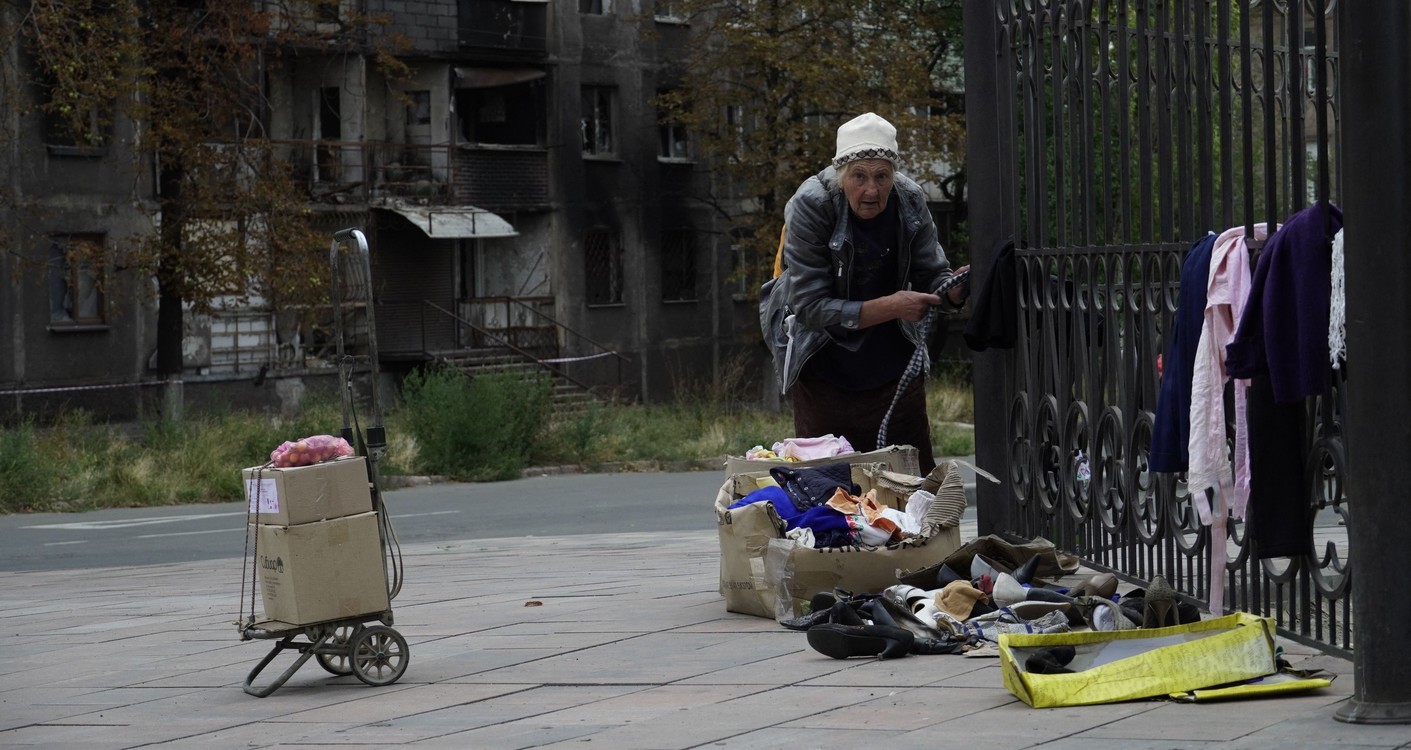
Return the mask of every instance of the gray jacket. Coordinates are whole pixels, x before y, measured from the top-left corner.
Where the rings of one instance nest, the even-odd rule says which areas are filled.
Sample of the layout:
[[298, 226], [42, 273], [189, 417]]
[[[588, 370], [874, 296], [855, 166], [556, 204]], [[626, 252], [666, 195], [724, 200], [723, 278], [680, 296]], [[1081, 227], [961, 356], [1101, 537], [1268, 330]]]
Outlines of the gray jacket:
[[[848, 227], [850, 212], [833, 166], [807, 179], [785, 206], [784, 273], [761, 289], [761, 323], [765, 341], [773, 353], [780, 392], [785, 393], [793, 386], [805, 362], [832, 339], [847, 345], [849, 334], [857, 331], [863, 302], [848, 299], [854, 253]], [[904, 174], [896, 173], [890, 200], [897, 200], [901, 224], [901, 254], [898, 259], [897, 289], [934, 291], [951, 274], [950, 265], [938, 243], [936, 228], [921, 188]], [[897, 320], [909, 341], [922, 346], [916, 324]], [[941, 309], [950, 313], [956, 309], [943, 294]]]

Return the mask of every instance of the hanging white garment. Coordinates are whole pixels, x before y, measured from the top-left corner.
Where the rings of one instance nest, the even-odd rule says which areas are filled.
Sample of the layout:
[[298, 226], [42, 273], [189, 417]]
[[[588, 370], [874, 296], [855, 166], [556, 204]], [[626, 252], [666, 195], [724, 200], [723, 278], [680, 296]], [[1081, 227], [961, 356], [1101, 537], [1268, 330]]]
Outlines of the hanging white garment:
[[1339, 229], [1335, 235], [1332, 243], [1329, 330], [1329, 351], [1331, 367], [1337, 370], [1346, 357], [1345, 318], [1346, 312], [1343, 229]]

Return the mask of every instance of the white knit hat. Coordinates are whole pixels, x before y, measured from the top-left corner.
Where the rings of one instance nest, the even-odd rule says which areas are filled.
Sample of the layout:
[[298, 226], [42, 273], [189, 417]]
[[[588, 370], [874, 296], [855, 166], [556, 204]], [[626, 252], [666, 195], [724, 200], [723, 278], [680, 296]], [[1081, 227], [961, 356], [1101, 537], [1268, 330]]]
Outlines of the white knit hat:
[[858, 116], [840, 126], [837, 132], [837, 149], [832, 162], [834, 167], [839, 169], [849, 162], [866, 159], [883, 159], [891, 162], [894, 168], [899, 160], [896, 136], [896, 127], [872, 111]]

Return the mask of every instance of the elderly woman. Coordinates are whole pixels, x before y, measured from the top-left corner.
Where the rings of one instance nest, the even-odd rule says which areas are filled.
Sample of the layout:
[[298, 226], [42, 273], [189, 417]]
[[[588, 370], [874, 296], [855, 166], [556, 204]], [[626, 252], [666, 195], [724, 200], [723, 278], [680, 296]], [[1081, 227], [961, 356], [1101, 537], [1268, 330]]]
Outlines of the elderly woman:
[[838, 127], [836, 152], [831, 165], [803, 182], [786, 206], [783, 246], [784, 303], [791, 315], [786, 356], [776, 363], [781, 391], [792, 395], [796, 437], [842, 435], [860, 452], [873, 449], [882, 420], [896, 397], [888, 428], [888, 443], [918, 448], [922, 476], [934, 467], [923, 378], [901, 378], [918, 347], [926, 350], [918, 325], [933, 307], [954, 313], [968, 297], [968, 284], [961, 282], [938, 294], [952, 274], [921, 187], [896, 170], [899, 159], [895, 127], [874, 113], [863, 114]]

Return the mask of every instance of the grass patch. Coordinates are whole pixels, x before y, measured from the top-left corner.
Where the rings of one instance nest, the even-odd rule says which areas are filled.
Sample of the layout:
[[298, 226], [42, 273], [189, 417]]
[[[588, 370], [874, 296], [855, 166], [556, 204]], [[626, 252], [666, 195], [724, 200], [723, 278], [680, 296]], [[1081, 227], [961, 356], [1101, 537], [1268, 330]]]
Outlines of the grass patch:
[[[680, 380], [676, 403], [655, 405], [595, 405], [578, 412], [554, 413], [547, 379], [526, 381], [510, 375], [485, 375], [472, 379], [451, 370], [430, 370], [409, 376], [396, 403], [383, 414], [389, 443], [380, 465], [382, 475], [433, 474], [474, 481], [516, 478], [529, 466], [670, 463], [720, 459], [793, 436], [792, 413], [769, 411], [740, 399], [759, 390], [741, 368], [725, 367], [718, 382]], [[0, 512], [69, 511], [97, 508], [230, 501], [242, 499], [241, 469], [267, 462], [271, 451], [284, 441], [320, 434], [337, 434], [343, 419], [337, 398], [307, 400], [297, 418], [239, 412], [198, 415], [178, 424], [155, 421], [125, 428], [97, 423], [85, 412], [75, 411], [46, 426], [25, 422], [0, 433]], [[942, 376], [931, 379], [926, 392], [934, 446], [939, 455], [973, 455], [973, 403], [969, 384]]]

